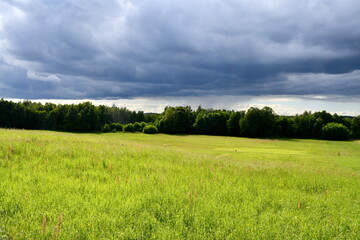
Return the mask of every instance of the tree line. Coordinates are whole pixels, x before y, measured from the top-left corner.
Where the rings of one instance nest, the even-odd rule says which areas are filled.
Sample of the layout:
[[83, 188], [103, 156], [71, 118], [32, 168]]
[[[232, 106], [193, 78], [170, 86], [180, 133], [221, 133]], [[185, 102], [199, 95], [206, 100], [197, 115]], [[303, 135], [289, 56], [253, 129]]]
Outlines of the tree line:
[[125, 131], [130, 132], [137, 131], [151, 133], [186, 134], [197, 134], [231, 136], [239, 136], [257, 138], [303, 138], [345, 140], [351, 138], [360, 139], [360, 116], [354, 117], [347, 117], [322, 111], [312, 113], [308, 111], [294, 116], [279, 116], [269, 107], [260, 108], [253, 107], [245, 111], [206, 109], [199, 107], [195, 110], [188, 106], [166, 107], [161, 114], [156, 114], [132, 111], [114, 106], [110, 107], [102, 105], [96, 106], [89, 102], [67, 105], [48, 103], [44, 104], [27, 101], [16, 103], [0, 99], [0, 128], [40, 129], [77, 132], [90, 132], [94, 131], [111, 132]]
[[0, 127], [5, 128], [32, 129], [80, 132], [86, 132], [101, 131], [105, 124], [115, 123], [124, 124], [138, 122], [154, 122], [156, 115], [152, 114], [146, 114], [142, 111], [131, 111], [125, 108], [121, 108], [114, 106], [110, 107], [102, 105], [96, 106], [89, 102], [86, 102], [78, 104], [64, 104], [66, 105], [49, 103], [43, 104], [29, 101], [25, 101], [17, 103], [0, 99]]
[[191, 133], [195, 134], [239, 136], [257, 138], [307, 138], [320, 139], [343, 140], [351, 138], [360, 138], [360, 116], [354, 117], [346, 117], [335, 114], [331, 114], [325, 111], [310, 113], [312, 112], [306, 111], [302, 114], [298, 114], [294, 116], [279, 116], [269, 107], [265, 107], [261, 109], [253, 107], [245, 111], [202, 109], [200, 106], [195, 112], [189, 107], [167, 107], [161, 115], [156, 120], [155, 124], [159, 132], [179, 134], [186, 134]]

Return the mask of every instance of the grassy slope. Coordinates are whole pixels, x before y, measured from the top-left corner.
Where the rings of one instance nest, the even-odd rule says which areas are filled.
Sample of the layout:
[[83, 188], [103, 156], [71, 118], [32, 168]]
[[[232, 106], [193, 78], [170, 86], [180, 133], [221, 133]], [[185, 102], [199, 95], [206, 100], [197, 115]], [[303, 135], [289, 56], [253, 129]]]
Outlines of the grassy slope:
[[126, 134], [75, 134], [39, 131], [0, 130], [0, 239], [12, 238], [17, 239], [107, 239], [111, 238], [140, 239], [156, 238], [161, 239], [232, 239], [277, 238], [360, 239], [360, 142], [333, 142], [309, 140], [261, 140], [229, 137]]

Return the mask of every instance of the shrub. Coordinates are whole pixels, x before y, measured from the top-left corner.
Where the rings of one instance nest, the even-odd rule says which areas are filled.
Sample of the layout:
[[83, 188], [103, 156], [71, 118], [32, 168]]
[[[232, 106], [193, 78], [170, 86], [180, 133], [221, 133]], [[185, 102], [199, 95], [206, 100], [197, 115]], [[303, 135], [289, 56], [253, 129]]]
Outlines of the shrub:
[[107, 133], [105, 132], [110, 132], [111, 130], [109, 124], [105, 124], [102, 128], [102, 132]]
[[140, 123], [142, 131], [141, 129], [142, 132], [144, 128], [147, 124], [146, 123], [146, 122], [142, 122]]
[[143, 130], [143, 133], [148, 134], [154, 134], [158, 133], [158, 132], [157, 128], [153, 125], [146, 125]]
[[137, 132], [142, 132], [143, 128], [139, 122], [136, 122], [132, 125], [134, 126], [134, 130]]
[[128, 123], [130, 124], [126, 124], [123, 128], [123, 131], [126, 132], [135, 132], [134, 125], [132, 123]]
[[119, 132], [123, 131], [123, 125], [119, 123], [112, 123], [110, 124], [109, 125], [110, 129], [114, 132], [118, 131]]
[[333, 122], [325, 125], [322, 129], [322, 137], [323, 139], [332, 140], [345, 140], [349, 139], [350, 133], [349, 129], [342, 124]]

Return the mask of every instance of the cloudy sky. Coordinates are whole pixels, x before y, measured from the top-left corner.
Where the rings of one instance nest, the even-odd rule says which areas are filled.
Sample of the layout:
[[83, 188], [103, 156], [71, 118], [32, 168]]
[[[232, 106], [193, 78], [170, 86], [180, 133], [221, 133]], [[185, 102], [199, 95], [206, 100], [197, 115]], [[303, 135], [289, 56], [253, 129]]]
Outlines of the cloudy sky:
[[0, 0], [0, 97], [8, 99], [43, 99], [61, 102], [89, 99], [96, 103], [125, 105], [130, 108], [157, 111], [167, 105], [201, 105], [207, 107], [246, 109], [250, 106], [272, 106], [279, 114], [290, 114], [306, 110], [326, 110], [343, 114], [360, 115], [360, 0], [197, 0], [151, 0]]

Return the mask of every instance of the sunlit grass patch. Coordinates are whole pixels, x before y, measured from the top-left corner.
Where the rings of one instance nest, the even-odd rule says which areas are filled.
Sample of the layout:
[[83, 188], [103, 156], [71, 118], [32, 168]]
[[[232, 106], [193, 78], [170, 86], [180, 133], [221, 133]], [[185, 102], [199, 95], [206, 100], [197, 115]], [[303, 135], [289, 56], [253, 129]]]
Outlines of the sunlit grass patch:
[[260, 148], [262, 147], [246, 148], [239, 147], [237, 148], [216, 148], [213, 150], [218, 151], [232, 152], [239, 153], [248, 153], [267, 154], [278, 154], [297, 155], [305, 155], [307, 154], [306, 151], [292, 150], [285, 149], [271, 148]]

